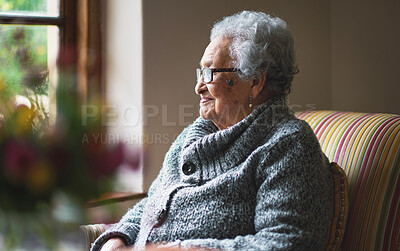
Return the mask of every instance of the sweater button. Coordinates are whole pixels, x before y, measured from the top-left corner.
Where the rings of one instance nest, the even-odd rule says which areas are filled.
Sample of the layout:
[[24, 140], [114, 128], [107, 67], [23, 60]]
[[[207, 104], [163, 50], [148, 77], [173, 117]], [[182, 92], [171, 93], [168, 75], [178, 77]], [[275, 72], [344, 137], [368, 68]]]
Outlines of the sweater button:
[[162, 209], [159, 214], [157, 218], [157, 222], [155, 226], [153, 227], [158, 227], [162, 225], [165, 221], [167, 217], [167, 211], [164, 209]]
[[196, 169], [193, 163], [189, 162], [187, 162], [182, 166], [182, 170], [185, 175], [190, 175], [194, 173]]

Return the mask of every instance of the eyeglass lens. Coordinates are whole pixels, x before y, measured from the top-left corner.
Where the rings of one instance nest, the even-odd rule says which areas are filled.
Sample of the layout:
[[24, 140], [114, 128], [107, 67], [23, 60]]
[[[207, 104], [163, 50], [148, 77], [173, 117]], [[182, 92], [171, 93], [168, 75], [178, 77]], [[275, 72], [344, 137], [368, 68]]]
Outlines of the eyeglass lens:
[[206, 67], [206, 68], [203, 69], [203, 81], [206, 83], [208, 83], [212, 81], [212, 71], [211, 69]]
[[[203, 81], [204, 83], [208, 83], [212, 81], [212, 69], [206, 67], [202, 69], [197, 68], [196, 70], [197, 78], [197, 82]], [[201, 79], [202, 78], [204, 79]]]

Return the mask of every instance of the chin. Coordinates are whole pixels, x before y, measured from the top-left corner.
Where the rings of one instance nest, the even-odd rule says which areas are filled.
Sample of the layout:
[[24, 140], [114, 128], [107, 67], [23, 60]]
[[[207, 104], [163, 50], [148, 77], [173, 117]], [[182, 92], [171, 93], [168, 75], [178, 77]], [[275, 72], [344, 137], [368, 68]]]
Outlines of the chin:
[[203, 113], [200, 113], [200, 117], [206, 120], [208, 120], [212, 118]]
[[212, 112], [206, 109], [204, 109], [200, 108], [199, 112], [200, 116], [204, 119], [209, 120], [213, 118], [212, 113]]

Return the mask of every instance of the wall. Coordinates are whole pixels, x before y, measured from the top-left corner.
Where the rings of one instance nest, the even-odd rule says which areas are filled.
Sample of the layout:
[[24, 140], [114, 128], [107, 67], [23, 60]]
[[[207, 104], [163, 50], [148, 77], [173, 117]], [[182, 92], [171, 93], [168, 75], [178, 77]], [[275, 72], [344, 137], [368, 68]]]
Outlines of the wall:
[[209, 33], [213, 23], [225, 16], [245, 9], [265, 11], [283, 18], [289, 25], [295, 37], [297, 55], [300, 72], [295, 78], [292, 93], [290, 97], [290, 103], [295, 110], [316, 109], [327, 109], [331, 107], [330, 58], [330, 5], [328, 1], [307, 0], [255, 1], [223, 0], [216, 1], [210, 0], [199, 1], [191, 0], [144, 0], [143, 5], [143, 41], [144, 79], [143, 92], [144, 112], [145, 156], [144, 183], [145, 191], [159, 171], [164, 156], [170, 145], [180, 131], [198, 116], [198, 105], [199, 99], [194, 92], [195, 80], [195, 72], [205, 48], [209, 42]]
[[[257, 1], [221, 0], [217, 1], [207, 0], [202, 1], [188, 0], [104, 0], [107, 4], [107, 12], [106, 71], [110, 104], [120, 106], [144, 104], [142, 113], [145, 157], [143, 186], [145, 191], [159, 171], [164, 156], [170, 145], [181, 130], [198, 116], [198, 96], [194, 93], [195, 71], [203, 52], [209, 41], [209, 32], [214, 22], [226, 16], [244, 9], [259, 10], [274, 14], [286, 20], [295, 37], [297, 60], [301, 72], [294, 79], [290, 103], [295, 110], [320, 109], [333, 109], [368, 112], [386, 112], [400, 114], [400, 106], [397, 101], [400, 91], [399, 57], [400, 29], [395, 28], [400, 22], [400, 2], [396, 0], [380, 1], [352, 1], [336, 0], [328, 1], [306, 0], [275, 0]], [[123, 135], [135, 134], [137, 129], [126, 127], [120, 128], [114, 127], [113, 132]], [[143, 91], [139, 87], [143, 81]]]
[[400, 93], [400, 52], [399, 48], [400, 42], [400, 1], [395, 0], [381, 1], [356, 1], [334, 0], [332, 4], [332, 28], [332, 109], [368, 112], [382, 112], [400, 114], [400, 105], [399, 101]]
[[[102, 107], [103, 112], [106, 112], [104, 123], [108, 125], [108, 133], [103, 141], [113, 143], [119, 140], [126, 143], [127, 152], [137, 152], [143, 125], [140, 116], [140, 109], [143, 103], [142, 96], [143, 69], [142, 20], [142, 0], [103, 0], [103, 14], [106, 21], [103, 25], [104, 39], [103, 47], [104, 67], [103, 73], [105, 78], [108, 103]], [[125, 165], [121, 169], [118, 178], [119, 181], [116, 190], [121, 191], [142, 191], [142, 178], [141, 169], [133, 171]]]

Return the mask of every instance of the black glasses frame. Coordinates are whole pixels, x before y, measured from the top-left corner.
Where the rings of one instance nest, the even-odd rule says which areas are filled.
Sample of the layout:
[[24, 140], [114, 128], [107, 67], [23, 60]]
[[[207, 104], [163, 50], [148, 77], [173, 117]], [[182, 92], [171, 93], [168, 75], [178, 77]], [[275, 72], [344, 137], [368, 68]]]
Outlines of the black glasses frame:
[[[205, 67], [201, 69], [199, 68], [196, 69], [197, 78], [197, 82], [200, 82], [203, 77], [203, 83], [209, 83], [213, 81], [213, 73], [218, 72], [236, 72], [240, 69], [236, 68], [213, 68]], [[205, 75], [203, 74], [207, 74], [206, 78], [204, 77]]]

